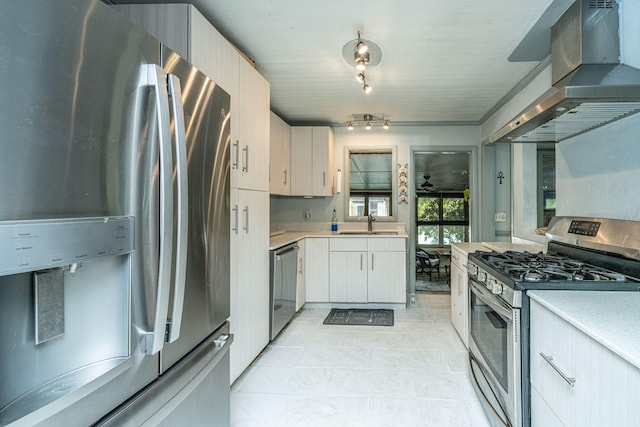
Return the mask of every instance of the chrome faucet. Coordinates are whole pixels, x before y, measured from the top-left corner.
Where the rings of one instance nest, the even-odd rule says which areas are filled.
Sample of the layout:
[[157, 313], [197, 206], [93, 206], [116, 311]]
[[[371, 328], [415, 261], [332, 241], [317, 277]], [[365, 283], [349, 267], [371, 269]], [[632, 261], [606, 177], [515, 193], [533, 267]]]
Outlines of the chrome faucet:
[[376, 219], [373, 214], [370, 214], [368, 217], [368, 232], [372, 232], [373, 225], [373, 221]]

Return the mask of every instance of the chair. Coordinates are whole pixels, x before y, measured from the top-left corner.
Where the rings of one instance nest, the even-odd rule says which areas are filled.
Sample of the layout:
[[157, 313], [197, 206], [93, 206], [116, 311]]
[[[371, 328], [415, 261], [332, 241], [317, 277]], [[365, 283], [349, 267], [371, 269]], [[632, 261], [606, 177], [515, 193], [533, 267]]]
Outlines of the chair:
[[437, 273], [438, 277], [440, 277], [440, 273], [439, 269], [440, 265], [440, 260], [437, 254], [429, 253], [420, 248], [416, 248], [416, 273], [429, 273], [429, 279], [432, 280], [432, 275], [434, 271]]

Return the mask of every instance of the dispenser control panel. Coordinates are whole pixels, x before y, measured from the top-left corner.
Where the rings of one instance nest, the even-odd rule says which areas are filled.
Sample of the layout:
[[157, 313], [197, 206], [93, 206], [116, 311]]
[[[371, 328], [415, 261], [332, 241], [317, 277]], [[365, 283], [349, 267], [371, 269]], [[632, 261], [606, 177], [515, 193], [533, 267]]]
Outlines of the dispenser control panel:
[[101, 257], [127, 254], [134, 250], [134, 216], [120, 217], [80, 218], [41, 220], [9, 221], [0, 221], [0, 276], [63, 266]]

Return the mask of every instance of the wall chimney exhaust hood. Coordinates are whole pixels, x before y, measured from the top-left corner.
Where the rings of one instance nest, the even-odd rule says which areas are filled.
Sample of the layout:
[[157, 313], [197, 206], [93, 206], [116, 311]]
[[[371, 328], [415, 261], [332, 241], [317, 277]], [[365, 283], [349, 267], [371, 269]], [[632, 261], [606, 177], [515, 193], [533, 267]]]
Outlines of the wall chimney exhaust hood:
[[513, 142], [558, 142], [612, 122], [640, 111], [640, 70], [620, 63], [619, 8], [617, 1], [577, 0], [558, 20], [551, 28], [551, 67], [553, 87], [522, 113], [487, 139], [484, 143]]

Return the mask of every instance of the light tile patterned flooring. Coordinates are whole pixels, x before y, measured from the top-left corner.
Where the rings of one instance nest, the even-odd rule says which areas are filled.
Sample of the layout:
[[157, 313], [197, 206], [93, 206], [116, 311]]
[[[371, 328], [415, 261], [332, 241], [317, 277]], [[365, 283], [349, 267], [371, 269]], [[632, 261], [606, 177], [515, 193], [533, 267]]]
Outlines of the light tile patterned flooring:
[[231, 397], [231, 425], [237, 427], [268, 426], [394, 426], [489, 427], [469, 379], [465, 349], [450, 322], [450, 298], [448, 294], [417, 293], [417, 306], [395, 311], [395, 325], [391, 327], [327, 325], [321, 324], [330, 310], [305, 309], [299, 313], [278, 337], [233, 385]]

